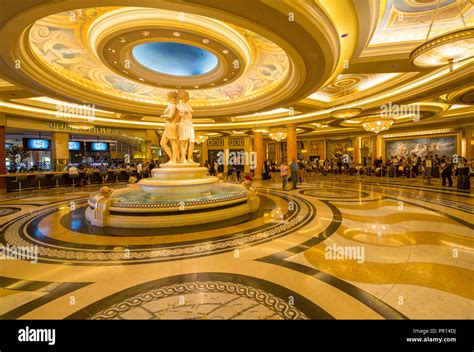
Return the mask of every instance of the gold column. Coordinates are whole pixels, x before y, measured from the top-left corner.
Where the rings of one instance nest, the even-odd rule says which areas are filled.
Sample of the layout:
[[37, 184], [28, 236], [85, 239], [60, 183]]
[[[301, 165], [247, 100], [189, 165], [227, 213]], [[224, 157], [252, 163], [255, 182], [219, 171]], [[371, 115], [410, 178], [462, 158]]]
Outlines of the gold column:
[[68, 145], [69, 141], [69, 137], [68, 133], [58, 132], [54, 132], [50, 135], [52, 136], [51, 141], [51, 160], [53, 168], [57, 171], [63, 171], [64, 167], [69, 163], [69, 150]]
[[261, 178], [262, 176], [263, 163], [265, 156], [264, 157], [263, 139], [262, 132], [255, 132], [253, 133], [254, 143], [254, 148], [253, 148], [256, 153], [256, 167], [254, 173], [254, 177], [257, 178]]
[[281, 152], [281, 144], [280, 142], [276, 142], [275, 145], [275, 161], [277, 165], [280, 165], [282, 161]]
[[469, 128], [465, 128], [465, 133], [466, 151], [465, 156], [468, 161], [469, 161], [473, 158], [474, 158], [473, 152], [472, 139], [472, 134], [473, 130], [472, 127], [467, 127]]
[[[5, 114], [4, 114], [0, 114], [0, 161], [1, 159], [0, 166], [0, 174], [6, 174], [7, 170], [6, 169], [6, 164], [5, 160], [6, 160], [5, 138], [6, 116]], [[7, 181], [6, 177], [0, 177], [0, 193], [6, 193], [7, 185]]]
[[249, 137], [245, 137], [244, 140], [244, 156], [248, 156], [246, 157], [244, 157], [244, 173], [247, 174], [250, 172], [250, 154], [252, 150], [251, 149], [251, 138]]
[[[223, 174], [226, 175], [227, 175], [228, 171], [228, 162], [229, 162], [228, 158], [230, 153], [228, 141], [229, 141], [229, 137], [224, 137], [224, 145], [223, 149], [224, 155], [224, 167]], [[226, 152], [229, 151], [229, 153]]]
[[294, 125], [288, 125], [287, 128], [287, 163], [289, 164], [291, 163], [293, 159], [297, 160], [297, 145], [296, 126]]
[[201, 144], [201, 165], [204, 166], [206, 159], [208, 162], [208, 154], [207, 141], [206, 141]]
[[358, 163], [362, 161], [359, 158], [359, 146], [358, 139], [359, 138], [355, 137], [353, 138], [352, 139], [352, 148], [354, 148], [354, 150], [352, 154], [353, 158], [354, 158], [354, 162]]

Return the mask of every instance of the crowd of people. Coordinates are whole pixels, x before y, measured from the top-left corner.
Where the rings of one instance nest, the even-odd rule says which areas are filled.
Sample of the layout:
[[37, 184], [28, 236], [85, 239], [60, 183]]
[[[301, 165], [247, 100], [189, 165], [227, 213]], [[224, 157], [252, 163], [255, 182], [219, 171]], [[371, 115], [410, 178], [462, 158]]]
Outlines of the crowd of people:
[[373, 160], [369, 157], [363, 157], [361, 164], [356, 164], [352, 156], [334, 156], [333, 158], [325, 160], [321, 159], [315, 159], [310, 162], [299, 160], [293, 160], [289, 165], [282, 163], [280, 167], [280, 175], [282, 179], [282, 188], [286, 190], [288, 181], [292, 182], [293, 188], [296, 188], [297, 182], [304, 182], [306, 173], [312, 173], [321, 174], [324, 176], [330, 173], [337, 175], [362, 175], [384, 177], [422, 178], [431, 184], [431, 179], [436, 178], [441, 178], [443, 186], [453, 187], [453, 176], [458, 176], [458, 188], [463, 189], [470, 189], [469, 175], [474, 174], [474, 160], [469, 161], [465, 158], [456, 156], [452, 158], [444, 155], [441, 156], [428, 154], [423, 158], [413, 153], [409, 158], [401, 158], [394, 156], [385, 162], [382, 157], [377, 158]]

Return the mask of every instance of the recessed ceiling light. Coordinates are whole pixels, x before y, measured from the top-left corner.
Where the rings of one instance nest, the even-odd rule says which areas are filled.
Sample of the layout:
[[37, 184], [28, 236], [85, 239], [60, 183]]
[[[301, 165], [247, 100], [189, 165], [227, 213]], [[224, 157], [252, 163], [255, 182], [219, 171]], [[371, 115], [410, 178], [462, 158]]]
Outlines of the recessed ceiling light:
[[144, 81], [144, 79], [140, 77], [139, 79], [140, 81]]
[[150, 33], [149, 31], [144, 31], [140, 33], [142, 34], [142, 35], [147, 37], [151, 34]]
[[209, 85], [213, 86], [216, 84], [212, 83]]
[[199, 88], [199, 86], [197, 85], [195, 85], [194, 88]]
[[230, 50], [224, 49], [222, 52], [225, 54], [227, 54], [229, 51]]
[[224, 83], [225, 82], [229, 80], [226, 78], [223, 79]]
[[119, 40], [121, 43], [125, 43], [126, 41], [127, 40], [123, 37], [120, 37]]
[[108, 51], [113, 53], [117, 52], [113, 49], [111, 48], [108, 48]]
[[176, 37], [178, 37], [182, 34], [181, 33], [176, 31], [174, 33], [173, 31], [173, 35]]
[[113, 61], [113, 64], [117, 64], [117, 61]]
[[209, 39], [204, 39], [201, 41], [205, 44], [208, 44], [209, 43]]

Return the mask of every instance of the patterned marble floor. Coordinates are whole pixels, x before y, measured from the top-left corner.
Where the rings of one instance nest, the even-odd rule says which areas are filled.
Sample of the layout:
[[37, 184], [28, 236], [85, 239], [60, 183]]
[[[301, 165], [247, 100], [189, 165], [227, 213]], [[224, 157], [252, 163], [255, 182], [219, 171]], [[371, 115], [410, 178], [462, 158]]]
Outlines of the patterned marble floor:
[[296, 191], [282, 191], [276, 181], [257, 183], [261, 204], [260, 210], [251, 216], [203, 226], [141, 230], [99, 229], [89, 225], [84, 217], [87, 196], [94, 188], [46, 190], [2, 196], [0, 200], [0, 242], [3, 248], [35, 248], [38, 260], [0, 260], [0, 318], [5, 319], [423, 319], [474, 319], [474, 231], [472, 223], [474, 211], [474, 194], [403, 180], [385, 182], [374, 177], [316, 176], [307, 179]]

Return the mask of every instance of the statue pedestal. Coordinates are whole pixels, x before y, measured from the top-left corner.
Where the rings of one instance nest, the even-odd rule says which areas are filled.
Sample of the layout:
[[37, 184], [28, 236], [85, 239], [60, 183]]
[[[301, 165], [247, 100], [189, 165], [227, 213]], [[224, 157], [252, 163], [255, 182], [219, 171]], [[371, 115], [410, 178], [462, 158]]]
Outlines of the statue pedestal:
[[159, 197], [170, 199], [176, 199], [202, 196], [210, 192], [216, 186], [219, 181], [218, 177], [206, 175], [208, 170], [204, 167], [200, 167], [198, 163], [190, 163], [178, 164], [169, 163], [165, 164], [161, 164], [160, 168], [156, 168], [151, 171], [152, 177], [141, 180], [137, 183], [143, 191]]

